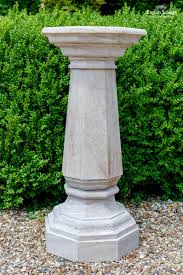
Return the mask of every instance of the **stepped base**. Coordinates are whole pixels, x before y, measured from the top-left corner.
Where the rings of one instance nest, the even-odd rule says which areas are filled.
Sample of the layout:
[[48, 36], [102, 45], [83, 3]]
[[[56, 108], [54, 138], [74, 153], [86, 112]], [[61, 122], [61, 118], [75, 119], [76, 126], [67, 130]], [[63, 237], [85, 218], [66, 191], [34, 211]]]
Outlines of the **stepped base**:
[[[100, 201], [99, 204], [100, 211], [94, 211], [92, 216], [91, 213], [92, 206], [87, 201], [86, 204], [82, 201], [82, 209], [76, 209], [77, 217], [75, 216], [73, 212], [68, 215], [67, 210], [69, 205], [73, 208], [70, 204], [71, 202], [68, 197], [66, 202], [55, 207], [46, 220], [46, 239], [47, 251], [54, 254], [73, 261], [106, 261], [119, 260], [121, 256], [125, 255], [130, 251], [138, 247], [138, 228], [134, 220], [122, 204], [116, 202], [114, 198], [106, 200]], [[107, 205], [113, 206], [113, 211], [109, 211], [110, 207], [108, 209]], [[101, 211], [104, 211], [103, 216], [99, 215]], [[74, 203], [72, 198], [72, 203], [79, 205]], [[103, 210], [102, 208], [103, 203]]]

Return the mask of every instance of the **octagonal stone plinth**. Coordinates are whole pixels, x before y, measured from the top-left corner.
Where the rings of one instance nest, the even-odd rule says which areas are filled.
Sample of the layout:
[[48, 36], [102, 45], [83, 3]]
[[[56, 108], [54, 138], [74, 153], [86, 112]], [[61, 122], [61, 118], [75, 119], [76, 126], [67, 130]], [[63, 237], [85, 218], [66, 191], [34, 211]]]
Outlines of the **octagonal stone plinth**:
[[117, 27], [53, 27], [43, 29], [43, 33], [47, 36], [50, 42], [60, 48], [63, 54], [69, 57], [71, 73], [64, 148], [63, 173], [66, 179], [65, 190], [68, 196], [65, 202], [55, 207], [46, 220], [46, 238], [47, 250], [52, 253], [74, 261], [91, 261], [118, 260], [121, 256], [138, 247], [138, 228], [134, 220], [122, 204], [115, 201], [115, 195], [118, 191], [117, 183], [122, 173], [121, 146], [120, 141], [118, 111], [115, 71], [115, 59], [124, 53], [127, 48], [138, 42], [139, 38], [146, 34], [145, 30]]

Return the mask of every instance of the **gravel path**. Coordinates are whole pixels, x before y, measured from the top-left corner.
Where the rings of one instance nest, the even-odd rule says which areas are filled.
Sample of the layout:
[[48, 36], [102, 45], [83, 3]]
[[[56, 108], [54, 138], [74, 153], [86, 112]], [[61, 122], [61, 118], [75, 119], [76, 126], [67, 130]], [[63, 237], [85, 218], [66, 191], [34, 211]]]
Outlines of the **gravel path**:
[[25, 274], [49, 274], [60, 275], [64, 274], [77, 275], [87, 275], [91, 274], [96, 275], [113, 274], [117, 275], [124, 274], [150, 274], [155, 275], [168, 274], [183, 274], [183, 203], [170, 201], [163, 202], [158, 199], [154, 200], [145, 201], [138, 207], [132, 204], [126, 204], [129, 210], [135, 218], [140, 228], [140, 248], [133, 252], [129, 253], [127, 257], [122, 257], [120, 261], [114, 262], [90, 263], [74, 263], [52, 255], [46, 252], [45, 248], [44, 229], [44, 215], [46, 211], [37, 211], [34, 215], [23, 210], [5, 210], [0, 213], [0, 274]]

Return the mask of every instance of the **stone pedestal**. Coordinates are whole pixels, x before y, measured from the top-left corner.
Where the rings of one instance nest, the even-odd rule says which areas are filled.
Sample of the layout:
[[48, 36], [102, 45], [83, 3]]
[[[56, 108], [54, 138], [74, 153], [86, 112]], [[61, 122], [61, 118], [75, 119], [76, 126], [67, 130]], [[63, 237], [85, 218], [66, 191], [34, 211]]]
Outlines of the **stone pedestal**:
[[138, 247], [138, 228], [134, 220], [122, 204], [116, 202], [114, 196], [118, 191], [117, 183], [122, 173], [121, 150], [119, 128], [115, 72], [115, 59], [124, 53], [126, 48], [138, 42], [139, 38], [147, 33], [143, 30], [115, 27], [52, 27], [43, 29], [43, 33], [48, 37], [49, 42], [59, 47], [64, 55], [69, 56], [71, 73], [64, 149], [63, 172], [66, 180], [65, 189], [68, 196], [65, 202], [55, 207], [46, 220], [46, 237], [47, 251], [73, 261], [93, 261], [116, 260], [130, 251]]

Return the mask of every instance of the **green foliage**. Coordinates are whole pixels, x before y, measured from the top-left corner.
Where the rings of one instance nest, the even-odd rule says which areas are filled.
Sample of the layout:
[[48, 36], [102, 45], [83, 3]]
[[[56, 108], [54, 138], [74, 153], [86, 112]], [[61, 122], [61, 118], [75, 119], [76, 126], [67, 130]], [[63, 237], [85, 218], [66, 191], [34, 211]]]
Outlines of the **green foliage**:
[[120, 181], [120, 190], [119, 198], [135, 196], [137, 202], [148, 192], [161, 194], [166, 198], [181, 198], [183, 193], [183, 130], [182, 126], [183, 110], [183, 72], [182, 35], [183, 15], [175, 10], [170, 10], [168, 14], [163, 15], [151, 14], [136, 14], [127, 8], [111, 16], [102, 16], [88, 9], [76, 12], [72, 14], [66, 11], [54, 10], [51, 14], [47, 11], [42, 11], [35, 15], [29, 15], [25, 12], [11, 11], [7, 16], [1, 17], [0, 22], [0, 134], [0, 201], [1, 207], [19, 206], [30, 201], [37, 205], [41, 202], [63, 199], [64, 195], [63, 185], [64, 181], [61, 171], [69, 78], [68, 61], [57, 48], [49, 44], [46, 38], [41, 35], [42, 28], [46, 26], [82, 25], [121, 26], [144, 28], [148, 31], [148, 36], [143, 38], [139, 44], [127, 50], [126, 55], [118, 60], [117, 76], [120, 124], [124, 171], [124, 175]]
[[101, 12], [101, 14], [114, 14], [116, 10], [121, 9], [126, 3], [130, 7], [142, 12], [142, 11], [158, 9], [163, 10], [170, 7], [171, 2], [175, 7], [183, 9], [183, 0], [8, 0], [10, 1], [4, 0], [0, 0], [0, 14], [6, 14], [9, 8], [11, 8], [17, 3], [20, 10], [25, 9], [29, 12], [34, 13], [38, 12], [40, 8], [52, 9], [57, 6], [61, 8], [66, 10], [75, 11], [84, 7], [89, 7], [93, 9]]
[[0, 0], [0, 14], [2, 14], [2, 15], [6, 14], [9, 9], [13, 7], [17, 4], [20, 10], [25, 9], [27, 9], [28, 12], [35, 13], [39, 11], [40, 4], [40, 0], [7, 0]]
[[100, 6], [101, 13], [104, 14], [114, 14], [115, 11], [122, 8], [126, 4], [133, 9], [135, 8], [138, 11], [145, 12], [143, 11], [150, 10], [156, 10], [154, 9], [163, 10], [169, 8], [171, 4], [172, 3], [175, 7], [183, 9], [183, 1], [181, 0], [137, 0], [106, 0], [105, 3]]
[[[126, 185], [126, 190], [127, 194], [133, 190], [149, 192], [158, 191], [159, 186], [163, 192], [163, 199], [171, 198], [182, 197], [183, 179], [183, 129], [182, 125], [183, 113], [183, 98], [182, 94], [183, 90], [183, 41], [180, 39], [183, 34], [183, 19], [182, 14], [173, 16], [158, 16], [154, 15], [150, 16], [144, 15], [142, 20], [137, 15], [133, 17], [133, 26], [137, 26], [145, 28], [148, 32], [148, 36], [142, 40], [140, 44], [129, 49], [124, 57], [118, 61], [118, 77], [119, 105], [121, 132], [121, 138], [123, 151], [124, 169], [124, 176], [121, 182], [123, 187]], [[115, 15], [116, 20], [120, 23], [121, 13]]]
[[66, 10], [75, 10], [80, 9], [83, 7], [89, 7], [95, 10], [99, 10], [104, 6], [102, 5], [106, 4], [105, 0], [41, 0], [41, 8], [53, 8], [56, 6], [60, 7], [58, 8], [63, 8]]
[[83, 7], [87, 7], [88, 6], [95, 10], [101, 11], [102, 14], [114, 14], [116, 10], [118, 10], [122, 8], [126, 4], [130, 7], [142, 12], [142, 11], [151, 10], [157, 9], [161, 11], [169, 7], [171, 3], [175, 5], [175, 6], [179, 8], [183, 8], [183, 1], [181, 0], [173, 0], [175, 1], [169, 0], [121, 0], [41, 0], [41, 7], [48, 8], [52, 8], [56, 6], [56, 5], [62, 8], [69, 9], [69, 10], [80, 9]]

